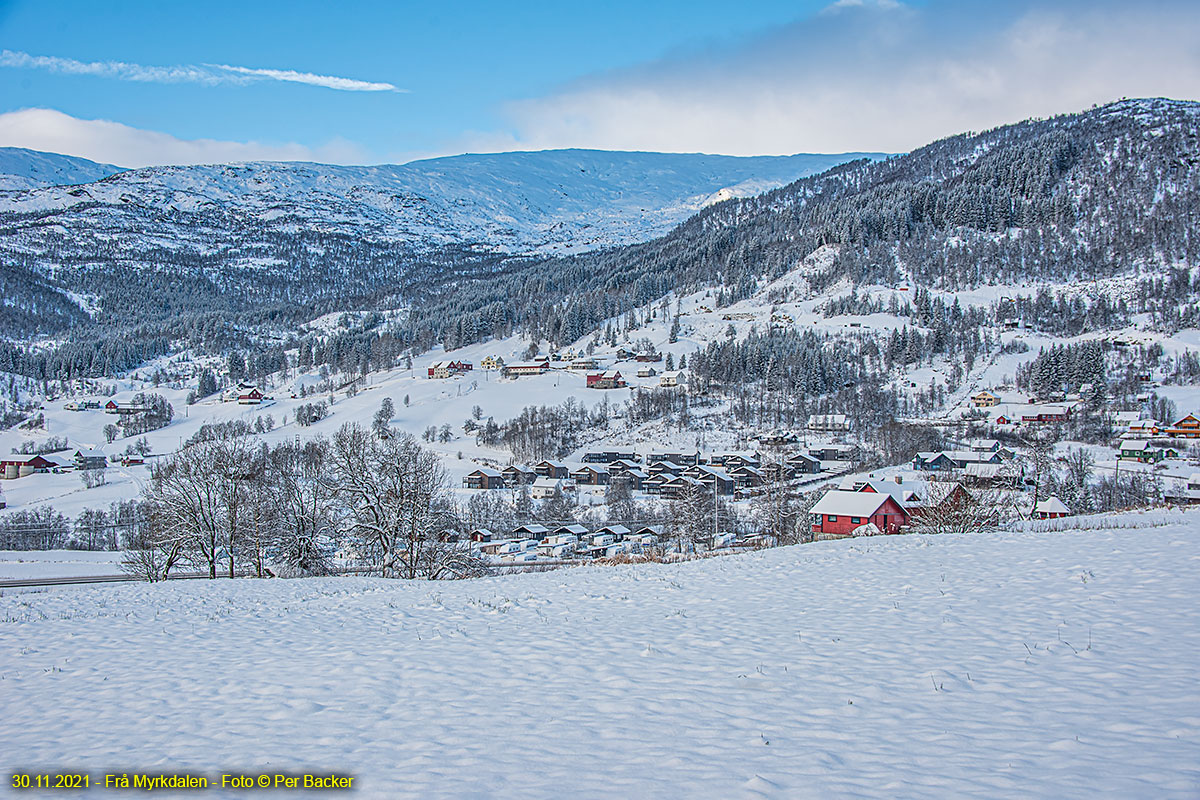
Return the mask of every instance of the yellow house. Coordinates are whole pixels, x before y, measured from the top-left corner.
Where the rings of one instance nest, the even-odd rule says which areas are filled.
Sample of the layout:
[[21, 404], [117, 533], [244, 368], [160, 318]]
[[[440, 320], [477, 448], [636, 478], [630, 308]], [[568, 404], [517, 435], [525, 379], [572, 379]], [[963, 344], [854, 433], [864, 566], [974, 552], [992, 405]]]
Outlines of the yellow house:
[[499, 369], [503, 367], [504, 363], [503, 359], [501, 357], [494, 355], [490, 355], [482, 359], [481, 364], [484, 369]]
[[1000, 401], [999, 397], [985, 390], [971, 397], [971, 401], [976, 407], [983, 408], [990, 408], [998, 405]]

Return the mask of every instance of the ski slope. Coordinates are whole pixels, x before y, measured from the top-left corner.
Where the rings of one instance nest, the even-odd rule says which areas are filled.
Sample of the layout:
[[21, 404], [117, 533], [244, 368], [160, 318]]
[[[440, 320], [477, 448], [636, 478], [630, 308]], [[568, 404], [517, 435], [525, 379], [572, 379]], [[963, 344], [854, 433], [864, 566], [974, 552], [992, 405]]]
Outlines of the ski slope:
[[356, 775], [357, 796], [369, 798], [643, 798], [833, 798], [852, 797], [1195, 798], [1200, 791], [1200, 699], [1194, 671], [1200, 660], [1200, 514], [1158, 512], [1114, 518], [1101, 529], [947, 537], [907, 536], [827, 542], [673, 565], [595, 567], [439, 584], [361, 578], [201, 582], [60, 589], [1, 596], [0, 697], [7, 714], [0, 732], [1, 770], [83, 768], [102, 781], [104, 771], [334, 771]]

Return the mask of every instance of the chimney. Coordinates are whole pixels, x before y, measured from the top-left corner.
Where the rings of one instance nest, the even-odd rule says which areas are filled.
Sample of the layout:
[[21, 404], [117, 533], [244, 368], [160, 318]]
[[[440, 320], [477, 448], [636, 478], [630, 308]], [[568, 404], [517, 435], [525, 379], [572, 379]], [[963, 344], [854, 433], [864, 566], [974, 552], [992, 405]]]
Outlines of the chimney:
[[898, 474], [894, 476], [894, 480], [896, 484], [900, 484], [902, 483], [902, 479], [901, 475]]

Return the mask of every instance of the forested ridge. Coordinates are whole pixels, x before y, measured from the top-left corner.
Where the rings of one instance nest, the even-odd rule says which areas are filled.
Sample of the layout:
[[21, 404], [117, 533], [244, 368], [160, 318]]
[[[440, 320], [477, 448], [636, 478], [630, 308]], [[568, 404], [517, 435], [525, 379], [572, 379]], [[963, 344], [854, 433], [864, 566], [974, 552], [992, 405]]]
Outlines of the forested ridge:
[[[354, 359], [378, 362], [438, 344], [451, 348], [513, 332], [563, 345], [666, 295], [714, 286], [718, 306], [746, 298], [823, 248], [830, 257], [806, 271], [807, 290], [814, 293], [844, 282], [914, 285], [950, 291], [986, 284], [1058, 283], [1128, 276], [1143, 283], [1136, 301], [1065, 302], [1049, 296], [1024, 301], [1023, 313], [1053, 316], [1046, 323], [1065, 333], [1087, 326], [1124, 324], [1129, 313], [1152, 312], [1167, 326], [1197, 325], [1194, 306], [1178, 301], [1196, 296], [1196, 279], [1187, 268], [1200, 263], [1200, 246], [1191, 230], [1200, 195], [1200, 104], [1180, 101], [1137, 99], [1088, 111], [954, 136], [886, 161], [855, 161], [756, 197], [716, 204], [654, 241], [563, 258], [514, 258], [466, 245], [419, 250], [365, 235], [276, 224], [263, 231], [212, 203], [189, 212], [133, 207], [105, 222], [124, 237], [150, 217], [184, 219], [193, 235], [187, 242], [147, 240], [134, 261], [117, 245], [63, 238], [51, 252], [31, 253], [19, 246], [18, 232], [43, 223], [36, 214], [0, 214], [0, 272], [8, 303], [0, 308], [0, 327], [15, 345], [0, 352], [0, 367], [35, 377], [106, 374], [179, 344], [210, 350], [269, 351], [288, 345], [301, 322], [329, 311], [410, 308], [412, 313], [358, 332], [348, 349]], [[59, 351], [26, 352], [21, 340], [48, 333], [66, 341]], [[85, 202], [77, 213], [96, 212]]]

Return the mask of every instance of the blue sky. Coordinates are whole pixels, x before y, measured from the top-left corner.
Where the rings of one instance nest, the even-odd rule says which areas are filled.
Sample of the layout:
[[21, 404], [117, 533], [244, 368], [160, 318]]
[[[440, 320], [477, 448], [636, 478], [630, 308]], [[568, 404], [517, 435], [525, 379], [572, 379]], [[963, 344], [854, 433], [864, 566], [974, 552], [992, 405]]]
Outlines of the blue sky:
[[54, 150], [127, 165], [255, 158], [309, 158], [350, 163], [373, 163], [468, 151], [577, 146], [744, 154], [908, 149], [943, 135], [1136, 95], [1198, 96], [1200, 83], [1195, 44], [1199, 17], [1189, 3], [943, 2], [763, 0], [741, 6], [724, 1], [583, 3], [217, 2], [0, 2], [0, 144]]

